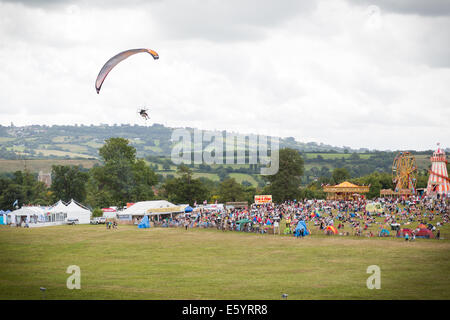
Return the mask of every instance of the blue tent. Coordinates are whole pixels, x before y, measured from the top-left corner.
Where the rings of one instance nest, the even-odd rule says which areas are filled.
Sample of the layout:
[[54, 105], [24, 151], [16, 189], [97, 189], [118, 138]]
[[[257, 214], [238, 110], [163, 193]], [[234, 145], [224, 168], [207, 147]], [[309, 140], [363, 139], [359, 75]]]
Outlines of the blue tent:
[[190, 206], [187, 206], [184, 211], [186, 213], [194, 211], [192, 210], [194, 209]]
[[0, 210], [0, 225], [6, 225], [7, 223], [7, 212], [6, 212], [2, 210]]
[[306, 236], [310, 234], [307, 227], [305, 222], [303, 221], [299, 221], [294, 232], [294, 235], [298, 237], [301, 233], [301, 230], [303, 230], [303, 235]]
[[148, 216], [144, 216], [140, 223], [139, 222], [138, 228], [150, 228], [149, 220]]
[[382, 236], [389, 236], [390, 234], [390, 232], [386, 229], [383, 228], [380, 233], [379, 235]]

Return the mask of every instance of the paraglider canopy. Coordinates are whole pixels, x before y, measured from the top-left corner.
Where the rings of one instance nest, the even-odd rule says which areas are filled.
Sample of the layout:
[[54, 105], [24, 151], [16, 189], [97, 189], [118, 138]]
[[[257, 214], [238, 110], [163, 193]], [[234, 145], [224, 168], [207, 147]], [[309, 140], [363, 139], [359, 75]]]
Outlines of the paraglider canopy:
[[96, 80], [95, 85], [96, 89], [98, 95], [105, 79], [108, 74], [116, 65], [130, 56], [138, 53], [145, 52], [149, 53], [155, 60], [159, 59], [159, 55], [154, 50], [142, 48], [143, 49], [133, 49], [124, 51], [116, 55], [111, 58], [105, 63], [100, 71]]

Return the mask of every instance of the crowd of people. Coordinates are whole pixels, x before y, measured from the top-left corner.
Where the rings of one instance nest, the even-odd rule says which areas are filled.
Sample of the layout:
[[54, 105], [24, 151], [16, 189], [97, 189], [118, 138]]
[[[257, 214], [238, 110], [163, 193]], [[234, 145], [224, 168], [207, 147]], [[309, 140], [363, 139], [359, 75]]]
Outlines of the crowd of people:
[[[340, 235], [373, 236], [386, 236], [389, 232], [381, 235], [379, 231], [389, 227], [392, 231], [401, 232], [401, 226], [405, 227], [416, 222], [427, 227], [439, 237], [440, 233], [439, 227], [449, 222], [450, 206], [449, 198], [441, 198], [441, 199], [413, 196], [408, 198], [379, 198], [373, 201], [362, 199], [352, 201], [322, 200], [289, 201], [279, 204], [270, 203], [258, 205], [254, 204], [247, 208], [217, 208], [199, 207], [189, 214], [182, 214], [172, 219], [165, 219], [154, 224], [164, 227], [205, 228], [216, 228], [224, 231], [234, 231], [279, 234], [295, 234], [295, 230], [299, 222], [303, 221], [316, 230], [311, 233], [320, 232], [331, 234], [329, 226], [334, 226]], [[414, 237], [414, 229], [410, 238]], [[370, 228], [374, 225], [378, 228]]]

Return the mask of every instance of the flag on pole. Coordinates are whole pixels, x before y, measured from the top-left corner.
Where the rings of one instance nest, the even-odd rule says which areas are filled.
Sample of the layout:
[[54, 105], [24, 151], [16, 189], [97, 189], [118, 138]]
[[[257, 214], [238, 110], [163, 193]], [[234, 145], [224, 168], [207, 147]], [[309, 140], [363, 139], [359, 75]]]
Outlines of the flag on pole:
[[18, 200], [16, 199], [13, 204], [13, 208], [14, 207], [18, 204]]

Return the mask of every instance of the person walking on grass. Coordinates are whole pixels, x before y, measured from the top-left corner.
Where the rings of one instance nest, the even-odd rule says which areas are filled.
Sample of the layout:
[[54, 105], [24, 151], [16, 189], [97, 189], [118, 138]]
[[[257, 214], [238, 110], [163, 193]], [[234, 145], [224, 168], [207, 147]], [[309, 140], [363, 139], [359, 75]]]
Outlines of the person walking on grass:
[[274, 236], [276, 233], [280, 234], [280, 231], [279, 224], [278, 220], [275, 220], [274, 223]]

